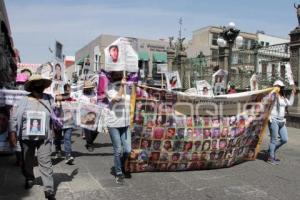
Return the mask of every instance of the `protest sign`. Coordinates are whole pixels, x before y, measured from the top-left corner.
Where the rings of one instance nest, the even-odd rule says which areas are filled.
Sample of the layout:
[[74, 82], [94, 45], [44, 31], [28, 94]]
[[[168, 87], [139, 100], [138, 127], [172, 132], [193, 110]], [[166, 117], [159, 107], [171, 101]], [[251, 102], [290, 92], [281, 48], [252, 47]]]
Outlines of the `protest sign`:
[[182, 87], [178, 71], [174, 71], [172, 72], [167, 72], [165, 73], [167, 85], [167, 89], [169, 90], [182, 88]]
[[198, 80], [200, 81], [196, 81], [196, 86], [197, 92], [199, 95], [208, 96], [213, 96], [213, 93], [211, 85], [206, 81], [204, 80]]
[[111, 44], [106, 48], [104, 49], [105, 57], [105, 71], [123, 71], [134, 72], [138, 72], [138, 56], [137, 54], [130, 44], [130, 41], [126, 38], [119, 38]]
[[168, 72], [168, 64], [157, 64], [157, 74], [160, 74]]
[[250, 79], [250, 87], [251, 91], [259, 90], [258, 89], [258, 78], [256, 74], [253, 74]]
[[270, 93], [275, 91], [271, 88], [259, 91], [239, 93], [228, 95], [221, 95], [208, 99], [203, 96], [198, 96], [188, 95], [181, 92], [171, 92], [164, 90], [138, 86], [135, 98], [135, 108], [132, 113], [133, 125], [131, 129], [132, 152], [129, 160], [128, 167], [131, 172], [158, 171], [171, 171], [194, 170], [209, 169], [229, 167], [244, 161], [255, 159], [259, 151], [259, 147], [263, 138], [272, 104]]
[[218, 71], [213, 74], [212, 79], [213, 90], [215, 95], [225, 94], [226, 90], [227, 77], [228, 73], [226, 70], [220, 69]]
[[53, 74], [52, 79], [53, 81], [57, 81], [64, 82], [65, 80], [64, 73], [65, 67], [64, 69], [64, 64], [60, 62], [55, 62], [54, 65], [53, 69], [53, 73], [51, 74]]
[[101, 107], [94, 104], [86, 103], [80, 103], [77, 112], [77, 125], [78, 125], [83, 128], [85, 128], [91, 130], [96, 130], [98, 124], [99, 118], [101, 114]]
[[45, 112], [37, 111], [26, 111], [26, 121], [27, 119], [26, 128], [26, 135], [29, 136], [45, 136], [46, 115], [46, 113]]
[[79, 104], [77, 103], [79, 102], [63, 102], [61, 103], [62, 109], [62, 116], [63, 128], [72, 128], [76, 126], [76, 112]]

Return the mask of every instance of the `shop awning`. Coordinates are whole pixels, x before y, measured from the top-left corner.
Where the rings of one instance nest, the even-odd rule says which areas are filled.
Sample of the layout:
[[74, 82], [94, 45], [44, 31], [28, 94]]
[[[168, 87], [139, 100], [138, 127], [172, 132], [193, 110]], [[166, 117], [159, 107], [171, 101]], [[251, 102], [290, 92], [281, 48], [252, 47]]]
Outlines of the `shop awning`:
[[84, 61], [84, 59], [80, 59], [76, 64], [77, 65], [83, 65]]
[[82, 58], [78, 61], [77, 61], [76, 65], [83, 65], [84, 64], [84, 60], [87, 58], [89, 58], [89, 55], [85, 56], [87, 57]]
[[142, 52], [138, 52], [138, 59], [142, 61], [148, 61], [149, 59], [149, 57], [148, 52], [144, 51], [140, 51]]
[[165, 52], [153, 52], [153, 62], [162, 63], [167, 63], [167, 53]]

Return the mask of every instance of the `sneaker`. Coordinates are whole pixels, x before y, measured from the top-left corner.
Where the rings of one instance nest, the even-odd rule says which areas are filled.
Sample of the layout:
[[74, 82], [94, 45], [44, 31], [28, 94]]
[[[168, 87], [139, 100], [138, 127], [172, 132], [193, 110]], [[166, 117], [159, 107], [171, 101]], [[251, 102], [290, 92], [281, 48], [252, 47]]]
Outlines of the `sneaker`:
[[85, 145], [85, 146], [89, 152], [93, 152], [94, 151], [94, 147], [89, 145]]
[[55, 155], [55, 159], [63, 158], [62, 157], [62, 152], [61, 151], [57, 151]]
[[65, 164], [72, 165], [74, 160], [74, 157], [70, 156], [66, 156]]
[[274, 165], [278, 165], [279, 164], [278, 161], [277, 161], [273, 158], [269, 157], [271, 158], [268, 158], [267, 163]]
[[124, 184], [124, 175], [122, 174], [118, 175], [115, 177], [115, 179], [116, 183], [122, 185]]
[[56, 200], [54, 193], [50, 191], [45, 191], [45, 198], [49, 200]]
[[25, 188], [26, 190], [31, 189], [34, 185], [34, 180], [30, 179], [26, 179], [25, 182]]

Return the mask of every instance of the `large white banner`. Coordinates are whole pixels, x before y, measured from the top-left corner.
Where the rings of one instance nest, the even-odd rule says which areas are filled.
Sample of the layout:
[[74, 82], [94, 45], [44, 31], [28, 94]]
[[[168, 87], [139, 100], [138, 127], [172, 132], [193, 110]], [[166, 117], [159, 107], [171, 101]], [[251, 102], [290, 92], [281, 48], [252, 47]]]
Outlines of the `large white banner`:
[[130, 44], [129, 40], [126, 38], [119, 38], [111, 44], [106, 48], [104, 49], [105, 57], [105, 70], [108, 71], [125, 71], [123, 70], [130, 72], [138, 72], [138, 55], [135, 51]]
[[9, 105], [13, 105], [18, 101], [29, 94], [29, 92], [21, 90], [10, 90], [2, 89], [4, 90], [0, 90], [0, 106]]

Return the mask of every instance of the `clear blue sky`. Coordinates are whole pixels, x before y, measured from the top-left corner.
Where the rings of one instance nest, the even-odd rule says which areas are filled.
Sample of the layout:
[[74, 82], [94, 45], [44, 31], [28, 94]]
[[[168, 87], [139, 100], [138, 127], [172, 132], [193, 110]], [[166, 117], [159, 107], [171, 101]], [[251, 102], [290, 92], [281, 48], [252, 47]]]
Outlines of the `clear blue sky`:
[[254, 33], [258, 30], [262, 30], [269, 34], [287, 38], [289, 33], [298, 24], [296, 15], [296, 11], [292, 4], [295, 2], [300, 4], [300, 1], [284, 0], [106, 0], [5, 0], [15, 45], [20, 50], [22, 62], [41, 63], [48, 61], [51, 57], [48, 47], [53, 48], [56, 39], [64, 44], [64, 54], [69, 55], [74, 55], [76, 51], [101, 34], [109, 34], [147, 38], [152, 39], [167, 38], [170, 36], [178, 37], [178, 18], [183, 17], [183, 36], [190, 39], [193, 31], [202, 27], [210, 25], [227, 25], [231, 20], [235, 23], [241, 31]]

